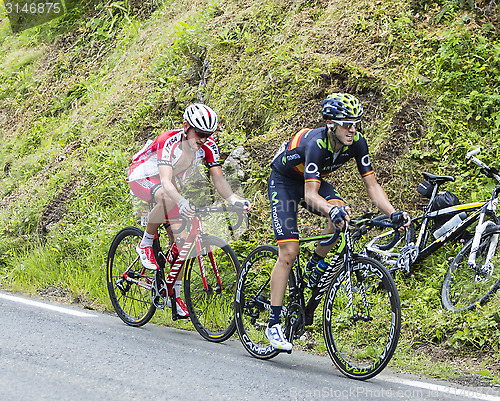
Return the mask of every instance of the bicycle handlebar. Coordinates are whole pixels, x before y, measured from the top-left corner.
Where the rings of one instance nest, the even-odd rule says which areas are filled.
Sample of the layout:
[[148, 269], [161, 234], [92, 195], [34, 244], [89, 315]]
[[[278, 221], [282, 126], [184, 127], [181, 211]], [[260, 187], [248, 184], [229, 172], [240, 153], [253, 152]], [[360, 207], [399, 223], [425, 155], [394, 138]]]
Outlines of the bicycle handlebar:
[[489, 166], [487, 165], [483, 162], [475, 157], [473, 156], [480, 153], [482, 149], [480, 147], [471, 151], [466, 154], [466, 159], [470, 160], [481, 168], [481, 172], [489, 178], [495, 178], [500, 184], [500, 178], [499, 171], [494, 167]]
[[388, 250], [393, 248], [400, 239], [400, 233], [398, 230], [400, 226], [389, 221], [385, 215], [381, 215], [370, 220], [370, 225], [387, 228], [392, 228], [394, 231], [394, 235], [390, 243], [384, 245], [380, 245], [378, 249], [384, 250]]
[[328, 240], [320, 241], [320, 245], [323, 246], [328, 246], [332, 244], [339, 238], [341, 230], [340, 229], [336, 229], [334, 233], [332, 235]]
[[481, 148], [476, 148], [478, 149], [473, 149], [473, 150], [468, 152], [465, 157], [467, 158], [465, 159], [470, 159], [475, 155], [481, 152]]
[[[242, 225], [243, 221], [245, 221], [248, 228], [248, 215], [244, 211], [243, 207], [235, 206], [224, 206], [205, 206], [196, 208], [195, 215], [199, 217], [206, 216], [212, 213], [217, 213], [234, 212], [238, 215], [238, 219], [235, 225], [227, 227], [230, 231], [234, 231]], [[181, 216], [179, 216], [174, 219], [181, 222], [181, 226], [176, 229], [171, 231], [175, 234], [182, 232], [186, 227], [188, 223], [191, 219]]]
[[[370, 219], [365, 223], [363, 223], [365, 227], [369, 228], [378, 227], [390, 228], [394, 229], [394, 236], [389, 244], [380, 246], [379, 249], [384, 250], [388, 250], [394, 247], [399, 240], [401, 235], [398, 230], [401, 226], [393, 223], [388, 219], [386, 215], [381, 215]], [[336, 229], [336, 230], [329, 239], [320, 242], [320, 246], [328, 246], [333, 244], [337, 240], [340, 235], [341, 229]], [[356, 219], [352, 219], [348, 224], [355, 227], [359, 229], [359, 225], [356, 223]]]
[[227, 227], [232, 231], [235, 230], [241, 226], [244, 220], [246, 223], [247, 228], [248, 226], [248, 215], [245, 211], [242, 203], [241, 206], [237, 205], [231, 206], [209, 206], [201, 207], [196, 209], [196, 214], [203, 216], [207, 215], [211, 213], [218, 213], [233, 212], [238, 215], [238, 219], [235, 225]]

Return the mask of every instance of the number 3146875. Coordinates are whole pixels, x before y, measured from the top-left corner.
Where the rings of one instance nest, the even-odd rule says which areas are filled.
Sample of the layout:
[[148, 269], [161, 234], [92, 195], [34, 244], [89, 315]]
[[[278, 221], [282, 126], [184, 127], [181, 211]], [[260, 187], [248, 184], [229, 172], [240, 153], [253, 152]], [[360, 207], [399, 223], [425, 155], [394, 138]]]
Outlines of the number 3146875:
[[58, 14], [62, 11], [61, 7], [61, 3], [45, 2], [36, 3], [20, 2], [6, 2], [5, 5], [7, 14], [47, 14], [51, 13]]

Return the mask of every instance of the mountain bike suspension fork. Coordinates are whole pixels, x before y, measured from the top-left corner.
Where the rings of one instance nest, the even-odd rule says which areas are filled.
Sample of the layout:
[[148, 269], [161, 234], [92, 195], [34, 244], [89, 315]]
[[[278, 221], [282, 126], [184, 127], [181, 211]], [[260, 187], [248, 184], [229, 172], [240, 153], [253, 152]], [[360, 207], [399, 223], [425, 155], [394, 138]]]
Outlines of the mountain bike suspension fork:
[[[485, 215], [486, 210], [491, 211], [495, 213], [497, 208], [498, 198], [494, 198], [489, 201], [484, 207], [484, 212], [480, 213], [478, 224], [475, 232], [471, 249], [468, 260], [468, 264], [472, 269], [476, 269], [476, 256], [479, 249], [482, 235], [488, 227], [495, 224], [491, 221], [484, 222]], [[494, 235], [490, 244], [488, 254], [484, 265], [488, 264], [494, 254], [498, 240], [498, 235]]]

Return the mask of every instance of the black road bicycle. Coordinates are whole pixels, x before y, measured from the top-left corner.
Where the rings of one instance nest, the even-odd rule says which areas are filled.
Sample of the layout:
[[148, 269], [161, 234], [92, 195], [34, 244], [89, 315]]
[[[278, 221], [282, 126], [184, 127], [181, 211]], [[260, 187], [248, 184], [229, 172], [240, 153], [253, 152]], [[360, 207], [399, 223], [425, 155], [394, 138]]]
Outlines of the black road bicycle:
[[[444, 279], [441, 292], [441, 300], [445, 309], [452, 311], [459, 311], [467, 309], [474, 309], [478, 304], [483, 306], [500, 287], [500, 269], [493, 269], [499, 262], [498, 234], [500, 229], [500, 218], [496, 215], [500, 187], [496, 187], [492, 192], [491, 198], [487, 201], [464, 204], [442, 205], [437, 206], [439, 198], [443, 194], [438, 194], [439, 187], [444, 183], [454, 181], [454, 177], [433, 175], [429, 173], [423, 173], [426, 191], [418, 191], [429, 198], [429, 203], [422, 215], [412, 218], [412, 224], [403, 237], [396, 231], [388, 231], [376, 236], [367, 243], [361, 253], [378, 260], [388, 267], [392, 274], [399, 269], [409, 275], [411, 267], [419, 263], [444, 245], [461, 238], [465, 243], [450, 266]], [[481, 173], [500, 182], [500, 176], [496, 168], [488, 166], [474, 156], [479, 153], [480, 148], [467, 153], [466, 158], [480, 167]], [[374, 218], [364, 220], [362, 232], [365, 233], [388, 217], [379, 216]], [[473, 233], [467, 230], [475, 225]]]
[[[368, 379], [380, 373], [388, 363], [396, 349], [401, 327], [401, 306], [396, 284], [391, 276], [381, 263], [369, 257], [357, 255], [353, 252], [351, 228], [346, 228], [342, 232], [300, 239], [300, 244], [311, 241], [321, 241], [322, 246], [331, 244], [339, 238], [328, 267], [316, 286], [312, 291], [307, 288], [304, 279], [304, 271], [299, 254], [289, 275], [288, 286], [283, 303], [284, 331], [288, 341], [292, 342], [304, 333], [305, 327], [313, 323], [314, 312], [324, 296], [323, 319], [323, 335], [328, 352], [336, 367], [346, 376], [360, 380]], [[260, 359], [268, 359], [276, 356], [280, 351], [272, 347], [265, 336], [265, 329], [269, 321], [270, 309], [270, 276], [278, 256], [278, 247], [263, 244], [253, 249], [243, 262], [237, 285], [235, 300], [235, 316], [238, 333], [244, 348], [253, 356]]]
[[149, 322], [157, 309], [164, 309], [169, 298], [172, 306], [172, 319], [176, 320], [181, 318], [177, 312], [173, 285], [184, 266], [183, 288], [186, 304], [192, 323], [201, 336], [212, 342], [221, 342], [232, 336], [235, 331], [233, 300], [240, 265], [235, 253], [228, 243], [222, 239], [204, 232], [202, 221], [203, 216], [230, 212], [238, 214], [238, 222], [230, 230], [236, 229], [243, 221], [245, 216], [242, 208], [228, 206], [197, 208], [195, 217], [190, 220], [180, 218], [181, 227], [176, 228], [175, 233], [181, 232], [189, 224], [190, 229], [188, 235], [179, 247], [179, 255], [170, 265], [169, 275], [164, 275], [168, 264], [166, 259], [167, 251], [163, 251], [159, 237], [154, 240], [153, 247], [155, 258], [160, 267], [156, 272], [143, 267], [135, 250], [143, 235], [143, 231], [136, 227], [126, 227], [116, 235], [109, 250], [107, 268], [107, 287], [112, 304], [119, 317], [127, 324], [133, 326], [141, 326]]

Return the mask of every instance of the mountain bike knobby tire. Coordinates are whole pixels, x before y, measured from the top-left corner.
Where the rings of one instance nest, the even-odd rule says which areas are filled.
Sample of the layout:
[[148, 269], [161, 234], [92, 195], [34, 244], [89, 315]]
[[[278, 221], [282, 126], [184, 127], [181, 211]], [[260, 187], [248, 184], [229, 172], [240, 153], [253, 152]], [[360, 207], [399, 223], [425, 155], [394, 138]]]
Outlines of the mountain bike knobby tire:
[[[333, 279], [331, 284], [325, 295], [323, 314], [323, 331], [325, 343], [329, 354], [337, 368], [347, 377], [359, 380], [365, 380], [375, 376], [385, 368], [395, 351], [398, 343], [401, 327], [401, 309], [400, 300], [395, 282], [388, 271], [376, 260], [369, 258], [358, 256], [350, 260], [352, 270], [350, 274], [344, 269], [340, 270]], [[348, 279], [350, 279], [352, 291], [349, 291]]]
[[[200, 239], [202, 260], [206, 278], [206, 287], [201, 274], [200, 261], [195, 242], [185, 262], [184, 289], [184, 294], [190, 318], [195, 328], [202, 337], [212, 342], [223, 342], [232, 336], [236, 329], [234, 318], [234, 297], [240, 265], [237, 256], [229, 244], [220, 238], [203, 234]], [[215, 264], [222, 286], [218, 282], [213, 263]]]
[[[109, 250], [107, 262], [107, 287], [111, 302], [116, 312], [123, 322], [131, 326], [137, 327], [146, 324], [152, 317], [156, 310], [151, 298], [151, 284], [154, 278], [154, 272], [143, 267], [136, 251], [136, 246], [141, 240], [143, 235], [143, 231], [136, 227], [126, 227], [119, 232], [115, 237]], [[124, 274], [126, 270], [131, 280], [124, 280]]]
[[[235, 314], [236, 326], [240, 340], [245, 349], [254, 357], [260, 359], [269, 359], [278, 355], [279, 351], [272, 347], [265, 335], [265, 330], [268, 324], [270, 315], [270, 277], [278, 256], [278, 247], [266, 245], [261, 245], [252, 250], [242, 264], [236, 290], [235, 301], [234, 305], [235, 309]], [[287, 294], [285, 294], [284, 302], [286, 305]]]
[[[444, 278], [441, 291], [441, 299], [443, 307], [450, 311], [457, 312], [465, 310], [472, 310], [478, 305], [483, 306], [494, 295], [500, 286], [500, 245], [499, 241], [500, 229], [500, 225], [487, 229], [481, 236], [479, 248], [476, 255], [476, 265], [479, 270], [475, 270], [467, 264], [472, 245], [473, 238], [466, 244], [463, 247], [452, 262]], [[492, 269], [490, 274], [486, 269], [481, 270], [484, 265], [488, 252], [491, 252], [489, 265]], [[490, 245], [493, 239], [496, 243], [495, 249], [490, 249]]]

